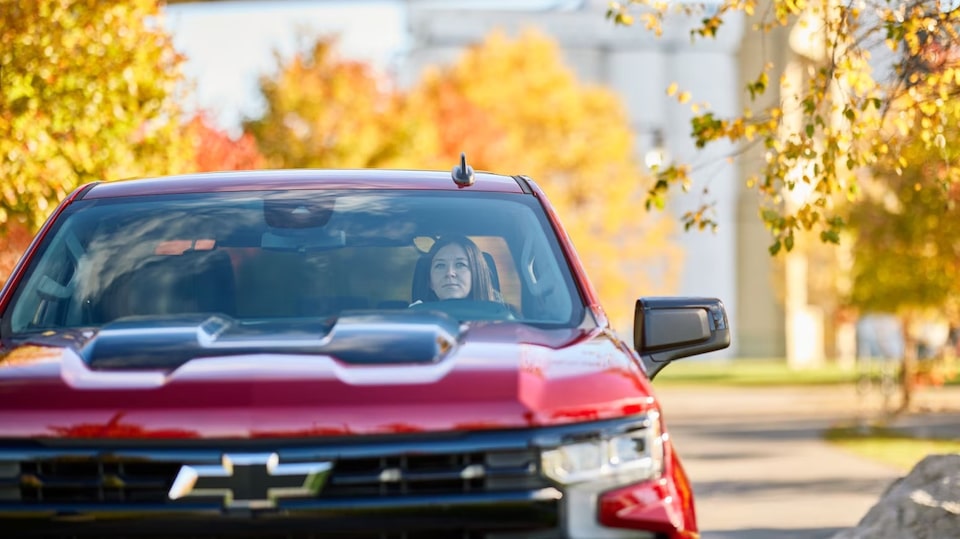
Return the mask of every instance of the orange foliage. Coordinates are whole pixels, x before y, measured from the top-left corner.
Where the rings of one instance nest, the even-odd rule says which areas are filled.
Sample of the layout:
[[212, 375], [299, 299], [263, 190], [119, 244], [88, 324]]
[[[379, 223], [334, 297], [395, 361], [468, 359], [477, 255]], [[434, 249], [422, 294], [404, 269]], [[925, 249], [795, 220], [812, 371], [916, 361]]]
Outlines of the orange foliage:
[[223, 170], [239, 170], [264, 168], [264, 159], [258, 149], [253, 136], [248, 133], [243, 133], [239, 138], [232, 138], [225, 132], [211, 126], [203, 113], [194, 116], [187, 125], [188, 132], [193, 138], [196, 152], [195, 159], [196, 170], [200, 172]]
[[10, 275], [14, 267], [28, 246], [32, 238], [32, 235], [24, 224], [14, 221], [8, 221], [6, 225], [6, 232], [0, 235], [0, 282], [5, 282]]
[[334, 38], [320, 38], [309, 51], [298, 55], [280, 68], [275, 79], [262, 78], [260, 85], [268, 109], [261, 118], [244, 123], [244, 128], [256, 138], [261, 151], [272, 166], [298, 168], [406, 168], [419, 161], [416, 156], [431, 152], [434, 141], [429, 126], [425, 126], [406, 106], [402, 95], [368, 64], [339, 57]]
[[435, 122], [438, 128], [440, 154], [439, 160], [446, 162], [454, 162], [461, 152], [465, 152], [473, 163], [496, 163], [498, 159], [498, 147], [506, 135], [506, 130], [498, 126], [494, 118], [481, 106], [469, 100], [451, 80], [438, 81], [432, 93], [434, 102]]
[[673, 225], [665, 216], [643, 212], [643, 200], [651, 181], [636, 160], [633, 135], [624, 107], [612, 90], [581, 82], [563, 62], [558, 45], [546, 36], [530, 31], [514, 39], [498, 32], [467, 50], [454, 64], [429, 70], [418, 83], [406, 91], [397, 90], [368, 66], [338, 58], [331, 40], [322, 39], [308, 52], [279, 67], [277, 78], [260, 81], [267, 108], [263, 117], [246, 124], [272, 166], [332, 168], [407, 168], [449, 170], [463, 151], [473, 169], [531, 176], [548, 193], [578, 251], [614, 323], [626, 328], [633, 314], [633, 297], [666, 294], [674, 287], [681, 253], [670, 241]]

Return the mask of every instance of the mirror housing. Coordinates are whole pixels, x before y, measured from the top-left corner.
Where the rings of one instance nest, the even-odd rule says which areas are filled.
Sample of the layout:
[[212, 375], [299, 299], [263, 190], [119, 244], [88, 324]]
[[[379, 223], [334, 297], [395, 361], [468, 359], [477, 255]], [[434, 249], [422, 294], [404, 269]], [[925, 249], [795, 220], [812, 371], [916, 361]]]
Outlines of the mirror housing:
[[636, 300], [634, 321], [634, 347], [641, 357], [648, 378], [652, 380], [661, 369], [674, 360], [726, 348], [730, 345], [731, 339], [727, 315], [722, 302], [715, 298], [685, 297], [647, 297]]

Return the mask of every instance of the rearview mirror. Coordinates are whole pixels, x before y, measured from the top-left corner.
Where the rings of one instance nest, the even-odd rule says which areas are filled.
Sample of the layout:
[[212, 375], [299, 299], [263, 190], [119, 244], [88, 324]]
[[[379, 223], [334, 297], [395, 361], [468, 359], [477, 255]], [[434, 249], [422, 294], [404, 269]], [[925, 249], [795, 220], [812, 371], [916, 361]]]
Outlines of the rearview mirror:
[[276, 232], [268, 231], [263, 233], [261, 239], [261, 247], [265, 249], [287, 251], [297, 251], [302, 252], [317, 251], [340, 248], [346, 246], [346, 237], [344, 231], [340, 230], [294, 229], [274, 229]]
[[653, 379], [657, 373], [673, 360], [727, 348], [731, 341], [727, 315], [722, 302], [714, 298], [682, 297], [649, 297], [639, 299], [636, 304], [634, 322], [634, 347], [641, 356], [648, 378]]

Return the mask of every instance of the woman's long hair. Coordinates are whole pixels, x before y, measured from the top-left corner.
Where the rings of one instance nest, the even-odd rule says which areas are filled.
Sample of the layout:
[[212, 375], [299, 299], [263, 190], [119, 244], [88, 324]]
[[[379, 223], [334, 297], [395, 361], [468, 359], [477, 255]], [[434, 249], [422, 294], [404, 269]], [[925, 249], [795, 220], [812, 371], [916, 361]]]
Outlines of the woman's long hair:
[[455, 244], [460, 246], [464, 249], [471, 272], [471, 288], [465, 299], [492, 301], [497, 301], [497, 294], [492, 284], [491, 271], [482, 253], [476, 244], [466, 236], [458, 235], [449, 235], [437, 239], [426, 254], [418, 261], [412, 297], [412, 301], [440, 301], [430, 285], [430, 269], [434, 257], [439, 250], [448, 245]]

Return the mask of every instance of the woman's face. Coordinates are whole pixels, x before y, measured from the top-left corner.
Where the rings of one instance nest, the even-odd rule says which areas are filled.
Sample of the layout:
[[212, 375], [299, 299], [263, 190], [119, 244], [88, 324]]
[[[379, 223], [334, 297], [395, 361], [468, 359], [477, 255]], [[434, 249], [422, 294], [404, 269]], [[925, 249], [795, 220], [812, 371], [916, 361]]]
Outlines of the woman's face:
[[462, 246], [455, 244], [449, 244], [438, 250], [431, 262], [430, 278], [431, 288], [440, 300], [465, 298], [470, 292], [472, 280], [472, 276], [466, 252]]

